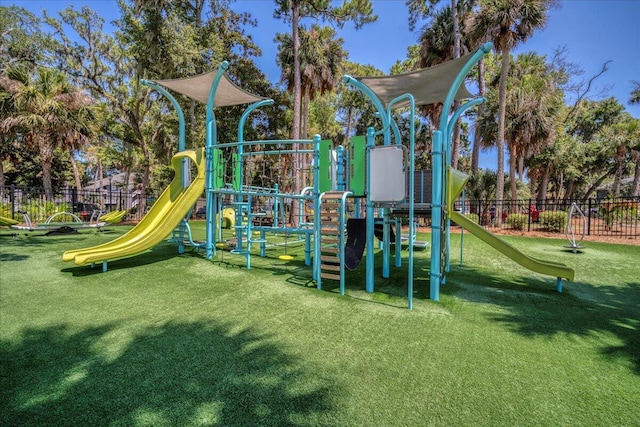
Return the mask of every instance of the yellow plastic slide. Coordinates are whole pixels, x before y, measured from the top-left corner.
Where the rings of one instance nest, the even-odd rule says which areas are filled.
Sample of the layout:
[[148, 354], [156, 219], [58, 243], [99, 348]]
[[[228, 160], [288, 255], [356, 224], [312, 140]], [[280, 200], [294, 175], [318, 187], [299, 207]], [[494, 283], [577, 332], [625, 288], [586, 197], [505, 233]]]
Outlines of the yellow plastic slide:
[[464, 173], [451, 169], [449, 175], [448, 197], [449, 202], [448, 209], [450, 219], [505, 255], [529, 270], [559, 278], [565, 278], [571, 281], [574, 279], [574, 270], [563, 264], [535, 259], [522, 252], [507, 242], [467, 218], [453, 209], [453, 202], [460, 194], [468, 178]]
[[[150, 210], [134, 228], [118, 238], [108, 243], [92, 247], [64, 252], [62, 261], [69, 261], [73, 260], [76, 265], [83, 265], [108, 261], [135, 255], [149, 249], [167, 238], [193, 206], [204, 190], [205, 159], [203, 149], [186, 150], [176, 154], [171, 162], [176, 175], [170, 184], [159, 197]], [[197, 167], [197, 174], [188, 187], [182, 189], [182, 162], [183, 158], [189, 158]]]

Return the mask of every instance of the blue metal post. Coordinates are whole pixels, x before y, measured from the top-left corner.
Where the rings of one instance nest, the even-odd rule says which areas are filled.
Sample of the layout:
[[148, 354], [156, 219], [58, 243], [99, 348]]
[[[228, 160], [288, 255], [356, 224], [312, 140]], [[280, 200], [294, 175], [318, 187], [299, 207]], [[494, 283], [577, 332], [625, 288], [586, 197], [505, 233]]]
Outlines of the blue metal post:
[[432, 162], [433, 166], [432, 191], [432, 225], [431, 248], [430, 285], [430, 298], [435, 301], [439, 300], [440, 277], [441, 275], [441, 231], [443, 191], [442, 179], [443, 159], [443, 150], [442, 132], [438, 130], [433, 133], [433, 145]]
[[206, 257], [210, 258], [216, 253], [215, 238], [216, 222], [215, 220], [217, 212], [214, 194], [214, 172], [216, 168], [222, 166], [215, 164], [213, 153], [213, 148], [217, 143], [217, 130], [215, 116], [213, 110], [216, 91], [221, 78], [229, 65], [225, 60], [220, 65], [214, 78], [210, 90], [206, 108], [206, 134], [205, 157], [206, 164], [205, 175], [205, 186], [207, 213], [206, 218]]
[[366, 281], [365, 286], [366, 292], [374, 292], [374, 244], [373, 240], [374, 232], [374, 205], [370, 198], [371, 190], [370, 185], [371, 181], [370, 177], [371, 173], [370, 160], [370, 149], [375, 146], [374, 127], [369, 127], [367, 131], [366, 169], [367, 173], [366, 182], [367, 195], [366, 196], [366, 261], [365, 265], [366, 273]]

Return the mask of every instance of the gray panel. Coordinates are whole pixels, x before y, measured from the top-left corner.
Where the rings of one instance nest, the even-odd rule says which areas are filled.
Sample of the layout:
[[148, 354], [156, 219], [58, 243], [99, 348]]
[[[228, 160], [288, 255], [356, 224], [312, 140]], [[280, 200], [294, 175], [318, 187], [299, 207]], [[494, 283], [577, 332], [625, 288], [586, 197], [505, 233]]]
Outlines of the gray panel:
[[396, 202], [404, 200], [406, 193], [405, 184], [406, 180], [405, 175], [404, 148], [401, 146], [381, 146], [370, 149], [370, 200], [374, 202]]

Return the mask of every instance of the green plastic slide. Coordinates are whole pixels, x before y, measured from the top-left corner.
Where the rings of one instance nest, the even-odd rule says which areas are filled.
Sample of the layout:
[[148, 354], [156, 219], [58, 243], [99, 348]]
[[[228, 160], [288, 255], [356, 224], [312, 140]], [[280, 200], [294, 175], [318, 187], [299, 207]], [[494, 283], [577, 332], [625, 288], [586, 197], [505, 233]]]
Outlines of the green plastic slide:
[[[203, 149], [196, 150], [186, 150], [175, 155], [172, 159], [172, 167], [175, 172], [175, 176], [171, 183], [159, 197], [150, 210], [136, 226], [120, 237], [108, 243], [92, 247], [64, 252], [63, 261], [73, 261], [77, 266], [114, 260], [135, 255], [153, 247], [168, 237], [201, 196], [204, 189], [205, 162]], [[183, 158], [190, 158], [197, 168], [197, 175], [186, 188], [182, 188], [182, 162]]]
[[545, 261], [534, 258], [527, 255], [504, 240], [490, 232], [453, 209], [453, 202], [460, 194], [468, 178], [467, 174], [451, 169], [449, 175], [449, 203], [448, 210], [450, 219], [476, 236], [486, 243], [524, 267], [535, 272], [560, 278], [564, 278], [570, 281], [574, 279], [574, 270], [566, 265], [549, 261]]

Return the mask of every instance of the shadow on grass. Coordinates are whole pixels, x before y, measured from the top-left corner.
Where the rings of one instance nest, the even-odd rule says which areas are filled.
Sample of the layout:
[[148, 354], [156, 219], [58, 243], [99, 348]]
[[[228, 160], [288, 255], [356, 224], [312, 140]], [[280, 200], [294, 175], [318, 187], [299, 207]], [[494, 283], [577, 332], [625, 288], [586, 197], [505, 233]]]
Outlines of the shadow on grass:
[[0, 261], [21, 261], [25, 260], [29, 258], [29, 255], [12, 253], [0, 252]]
[[[230, 426], [324, 424], [332, 409], [329, 397], [338, 391], [333, 379], [304, 365], [302, 361], [283, 352], [269, 337], [250, 329], [231, 331], [227, 326], [196, 323], [170, 323], [147, 329], [125, 343], [117, 326], [113, 325], [73, 332], [63, 325], [25, 331], [21, 341], [1, 342], [0, 352], [3, 370], [0, 382], [3, 392], [0, 425], [42, 426], [165, 425], [226, 425]], [[122, 342], [122, 348], [108, 348], [118, 341]]]
[[[150, 250], [130, 257], [112, 261], [108, 261], [107, 272], [124, 269], [132, 269], [132, 273], [138, 267], [165, 261], [182, 255], [178, 254], [177, 245], [165, 242], [155, 246]], [[60, 270], [65, 273], [70, 273], [75, 277], [83, 277], [95, 274], [102, 274], [102, 263], [96, 263], [93, 268], [89, 265], [81, 266], [76, 266], [71, 262], [69, 262], [70, 267]]]
[[565, 284], [565, 292], [557, 293], [555, 289], [555, 281], [534, 277], [517, 277], [511, 282], [505, 281], [504, 277], [495, 277], [473, 268], [457, 267], [448, 277], [448, 284], [442, 287], [441, 291], [466, 300], [497, 305], [507, 310], [505, 314], [491, 314], [489, 318], [507, 325], [514, 331], [525, 336], [549, 336], [559, 333], [580, 336], [586, 336], [600, 333], [614, 335], [617, 345], [602, 343], [601, 353], [605, 356], [627, 360], [633, 364], [636, 374], [640, 375], [640, 283], [625, 283], [614, 286], [608, 285], [600, 286], [577, 282]]

